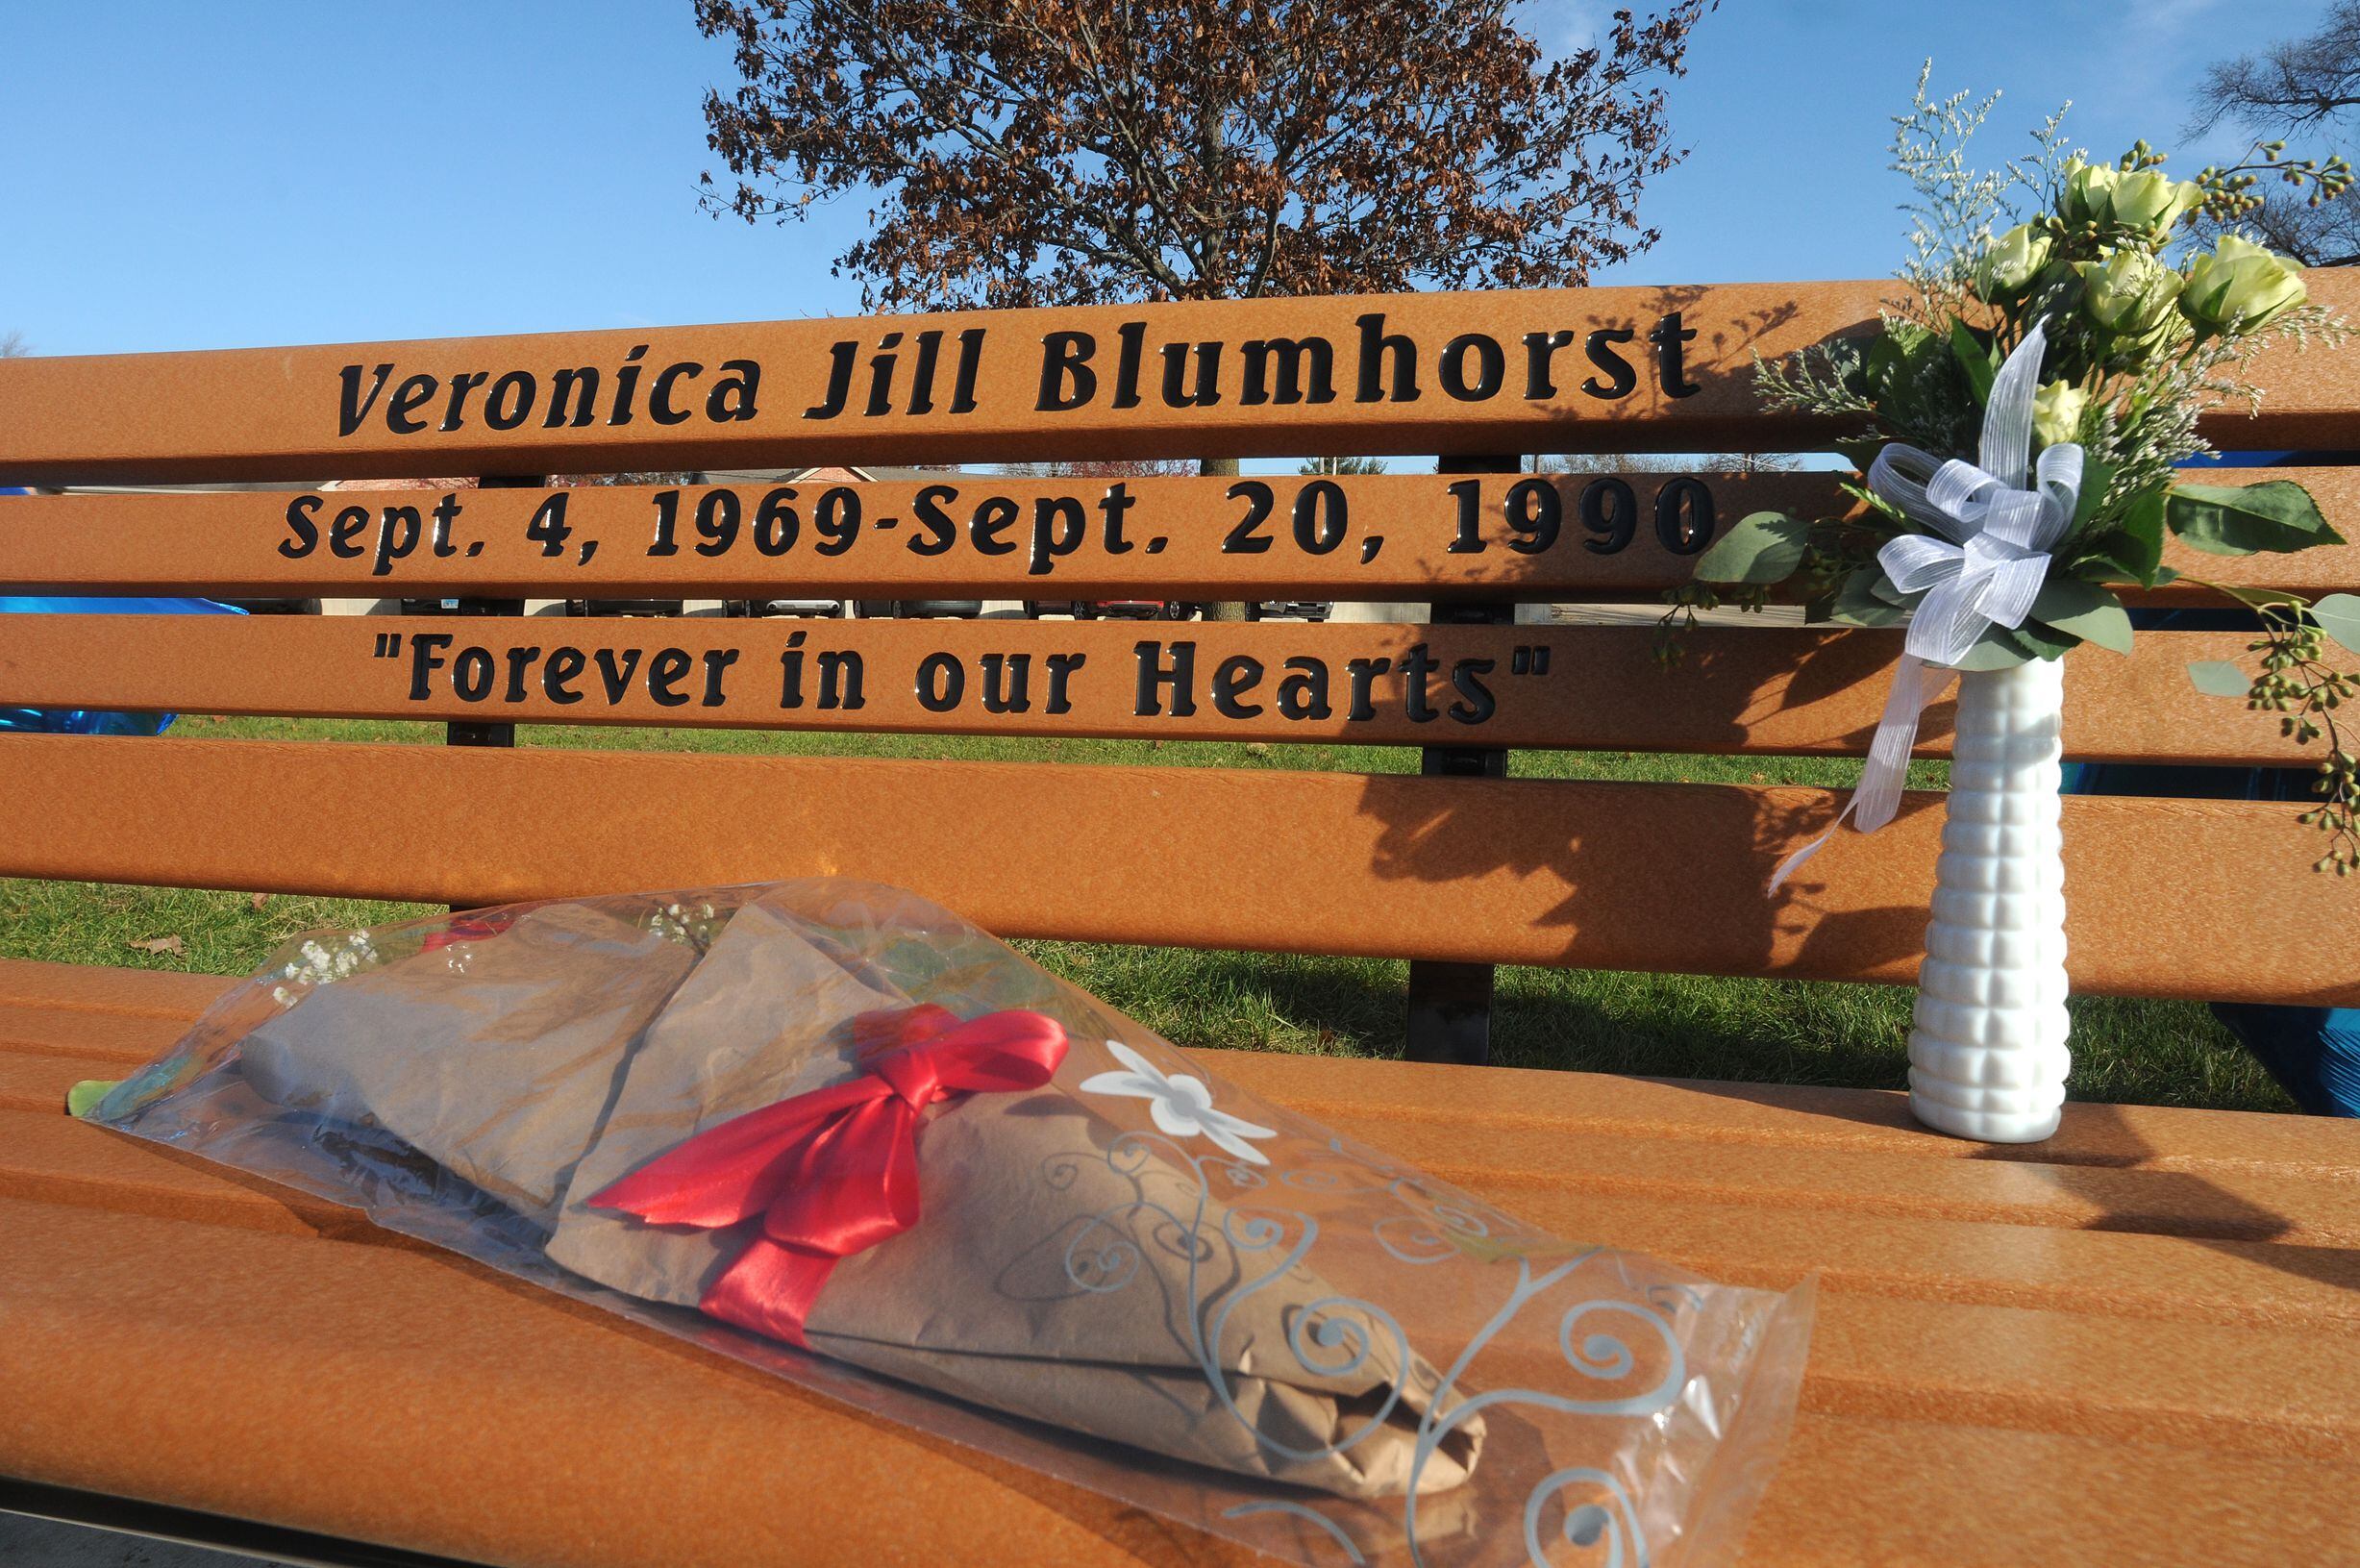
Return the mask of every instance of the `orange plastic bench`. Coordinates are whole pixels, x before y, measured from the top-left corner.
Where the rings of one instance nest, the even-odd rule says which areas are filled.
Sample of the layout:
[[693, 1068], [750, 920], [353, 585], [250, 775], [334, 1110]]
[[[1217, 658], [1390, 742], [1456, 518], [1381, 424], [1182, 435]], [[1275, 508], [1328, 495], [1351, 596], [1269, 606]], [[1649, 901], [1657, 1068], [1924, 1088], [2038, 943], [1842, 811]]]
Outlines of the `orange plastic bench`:
[[[1505, 747], [1856, 754], [1874, 722], [1896, 634], [1704, 629], [1677, 671], [1656, 670], [1643, 630], [1513, 623], [1515, 602], [1647, 598], [1680, 579], [1706, 531], [1762, 504], [1836, 504], [1831, 475], [1525, 475], [1513, 451], [1797, 446], [1826, 434], [1753, 410], [1750, 362], [1866, 319], [1878, 286], [1818, 285], [1194, 305], [0, 364], [0, 473], [47, 485], [584, 472], [957, 459], [1406, 450], [1452, 454], [1440, 475], [1126, 480], [952, 473], [896, 482], [62, 495], [0, 502], [0, 581], [38, 590], [461, 598], [460, 617], [0, 617], [0, 703], [442, 720], [459, 745], [0, 736], [0, 874], [460, 903], [834, 872], [912, 885], [1006, 934], [1411, 958], [1413, 1052], [1478, 1058], [1491, 962], [1907, 983], [1918, 961], [1940, 812], [1921, 794], [1887, 830], [1830, 848], [1776, 901], [1763, 880], [1841, 801], [1826, 789], [1508, 779]], [[1998, 1150], [1925, 1133], [1892, 1095], [1222, 1053], [1218, 1069], [1570, 1236], [1641, 1249], [1735, 1282], [1824, 1285], [1802, 1414], [1746, 1556], [1776, 1565], [2360, 1562], [2360, 1129], [2300, 1118], [2076, 1105], [2048, 1144]], [[62, 1117], [64, 1089], [153, 1058], [226, 983], [212, 978], [0, 962], [0, 1506], [327, 1559], [571, 1563], [1225, 1560], [1230, 1549], [983, 1456], [920, 1437], [363, 1224], [349, 1212]], [[2350, 888], [2302, 873], [2306, 834], [2281, 805], [2107, 798], [2066, 802], [2074, 983], [2092, 992], [2360, 1002]], [[548, 722], [1365, 742], [1423, 748], [1415, 775], [591, 752], [503, 745], [506, 725]], [[1405, 600], [1433, 606], [1418, 625], [622, 621], [523, 616], [525, 597], [1020, 597]], [[2281, 761], [2274, 723], [2190, 690], [2183, 663], [2236, 653], [2238, 637], [2166, 632], [2074, 664], [2068, 755], [2128, 760]], [[2267, 417], [2219, 425], [2223, 445], [2351, 447], [2360, 403], [2347, 359], [2263, 363]], [[2210, 562], [2210, 575], [2312, 590], [2360, 585], [2360, 550]], [[1642, 348], [1621, 397], [1583, 390], [1587, 346], [1641, 343], [1676, 311], [1677, 367]], [[1176, 410], [1159, 393], [1163, 345], [1213, 362], [1220, 403]], [[2301, 476], [2339, 520], [2360, 515], [2360, 483], [2331, 469]], [[1276, 379], [1278, 337], [1329, 345], [1300, 352], [1294, 397]], [[2360, 309], [2360, 280], [2322, 273], [2313, 297]]]

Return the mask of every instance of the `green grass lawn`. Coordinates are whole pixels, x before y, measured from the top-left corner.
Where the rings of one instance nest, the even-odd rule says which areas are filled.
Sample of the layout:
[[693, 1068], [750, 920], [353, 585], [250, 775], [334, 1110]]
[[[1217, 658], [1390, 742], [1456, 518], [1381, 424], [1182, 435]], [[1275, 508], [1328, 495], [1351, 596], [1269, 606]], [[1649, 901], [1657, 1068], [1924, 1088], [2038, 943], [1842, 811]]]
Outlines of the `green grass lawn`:
[[[1910, 992], [1895, 987], [1513, 967], [1501, 970], [1494, 1026], [1495, 1060], [1513, 1065], [1784, 1083], [1901, 1087]], [[1344, 1056], [1394, 1056], [1402, 1047], [1406, 965], [1392, 961], [1026, 941], [1030, 956], [1180, 1042]], [[277, 942], [311, 927], [354, 927], [426, 912], [422, 908], [348, 900], [0, 880], [0, 956], [235, 974], [252, 970]], [[1082, 761], [1414, 772], [1417, 754], [1401, 748], [837, 734], [808, 733], [525, 727], [520, 744], [746, 753]], [[2074, 1099], [2278, 1110], [2292, 1108], [2280, 1090], [2199, 1004], [2080, 996], [2074, 1000]], [[1850, 784], [1858, 763], [1830, 759], [1515, 752], [1510, 765], [1519, 777]], [[440, 740], [441, 726], [416, 723], [184, 717], [174, 734], [206, 737]], [[1911, 783], [1939, 787], [1942, 764], [1918, 763]], [[135, 946], [178, 936], [177, 954]]]

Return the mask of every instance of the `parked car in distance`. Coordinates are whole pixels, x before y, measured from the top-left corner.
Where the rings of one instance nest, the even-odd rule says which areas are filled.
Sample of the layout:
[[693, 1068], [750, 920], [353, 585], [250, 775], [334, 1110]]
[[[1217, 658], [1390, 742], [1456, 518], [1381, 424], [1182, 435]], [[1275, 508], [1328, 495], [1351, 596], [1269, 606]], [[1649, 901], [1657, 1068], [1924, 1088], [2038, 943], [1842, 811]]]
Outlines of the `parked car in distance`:
[[982, 600], [857, 600], [858, 617], [864, 619], [892, 618], [979, 618], [982, 612]]
[[589, 600], [573, 599], [565, 601], [566, 614], [574, 616], [678, 616], [683, 612], [684, 600], [675, 599], [610, 599]]
[[1184, 620], [1192, 618], [1202, 607], [1188, 602], [1137, 600], [1068, 601], [1025, 601], [1026, 613], [1033, 618], [1048, 614], [1067, 614], [1078, 620], [1099, 619]]
[[725, 615], [734, 617], [764, 616], [785, 616], [830, 618], [846, 617], [849, 613], [847, 602], [830, 599], [760, 599], [757, 600], [730, 600], [722, 602]]
[[1319, 622], [1327, 621], [1332, 610], [1332, 603], [1310, 601], [1264, 601], [1249, 603], [1247, 607], [1247, 619], [1253, 621], [1271, 619], [1298, 619]]

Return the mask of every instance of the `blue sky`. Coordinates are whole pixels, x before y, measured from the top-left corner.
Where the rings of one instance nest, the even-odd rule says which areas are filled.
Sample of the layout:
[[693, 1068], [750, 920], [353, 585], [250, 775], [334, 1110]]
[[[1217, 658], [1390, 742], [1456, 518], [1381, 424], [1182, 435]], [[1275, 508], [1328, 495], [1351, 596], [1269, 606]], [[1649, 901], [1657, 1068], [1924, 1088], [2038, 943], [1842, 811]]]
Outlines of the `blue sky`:
[[[703, 89], [731, 76], [726, 51], [696, 34], [685, 0], [447, 0], [374, 6], [305, 3], [47, 5], [0, 4], [0, 334], [16, 329], [37, 353], [102, 353], [804, 316], [857, 311], [857, 289], [827, 267], [861, 212], [851, 203], [802, 228], [753, 228], [698, 212]], [[1673, 127], [1693, 157], [1651, 187], [1645, 209], [1663, 243], [1598, 282], [1680, 283], [1884, 275], [1899, 258], [1900, 187], [1883, 168], [1889, 115], [1904, 103], [1921, 58], [1934, 56], [1936, 87], [2005, 90], [1990, 137], [2013, 152], [2021, 132], [2069, 97], [2076, 141], [2113, 155], [2139, 135], [2175, 148], [2188, 94], [2206, 62], [2309, 29], [2327, 0], [1728, 0], [1699, 33], [1688, 78], [1673, 87]], [[1599, 0], [1532, 0], [1530, 24], [1549, 40], [1577, 38], [1611, 7]], [[2188, 147], [2173, 164], [2191, 173], [2220, 148]]]

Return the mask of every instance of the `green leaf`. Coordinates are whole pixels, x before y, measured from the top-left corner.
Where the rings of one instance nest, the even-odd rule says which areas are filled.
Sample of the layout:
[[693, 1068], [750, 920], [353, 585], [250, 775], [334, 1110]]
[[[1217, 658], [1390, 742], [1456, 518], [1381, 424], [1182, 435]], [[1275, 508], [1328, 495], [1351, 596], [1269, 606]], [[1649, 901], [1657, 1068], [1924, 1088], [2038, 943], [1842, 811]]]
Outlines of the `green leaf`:
[[78, 1118], [85, 1117], [120, 1081], [90, 1080], [79, 1082], [69, 1088], [66, 1099], [66, 1108], [69, 1115]]
[[2124, 508], [2122, 519], [2114, 528], [2098, 535], [2073, 561], [2075, 569], [2101, 568], [2096, 573], [2081, 569], [2081, 575], [2152, 587], [2161, 567], [2167, 487], [2158, 485], [2135, 498]]
[[1963, 671], [1982, 671], [2015, 667], [2037, 658], [2055, 658], [2073, 647], [2073, 639], [2028, 623], [2025, 627], [2012, 630], [1995, 625], [1986, 631], [1965, 657], [1951, 666]]
[[1951, 316], [1949, 338], [1952, 354], [1965, 374], [1969, 387], [1978, 408], [1987, 406], [1991, 387], [1996, 378], [1997, 368], [1992, 360], [1990, 347], [1979, 341], [1971, 328], [1956, 316]]
[[2324, 596], [2311, 607], [2311, 614], [2327, 636], [2348, 650], [2360, 653], [2360, 598], [2345, 592]]
[[1913, 609], [1925, 596], [1925, 589], [1907, 594], [1897, 587], [1879, 568], [1870, 585], [1870, 591], [1887, 604], [1904, 609]]
[[2066, 536], [2074, 537], [2093, 519], [2103, 503], [2114, 477], [2115, 466], [2101, 459], [2085, 455], [2080, 487], [2077, 492], [2075, 510]]
[[2213, 554], [2234, 556], [2259, 552], [2289, 553], [2317, 545], [2343, 542], [2341, 535], [2327, 524], [2310, 494], [2294, 481], [2276, 480], [2246, 486], [2179, 485], [2169, 493], [2166, 517], [2172, 531], [2191, 546]]
[[1878, 592], [1878, 585], [1885, 583], [1883, 570], [1875, 565], [1864, 565], [1850, 573], [1835, 594], [1825, 618], [1838, 624], [1866, 628], [1880, 628], [1900, 624], [1907, 616], [1907, 610], [1888, 600]]
[[1809, 524], [1782, 513], [1766, 511], [1751, 514], [1738, 522], [1699, 559], [1693, 575], [1700, 582], [1730, 584], [1774, 584], [1791, 576], [1801, 563], [1808, 541]]
[[2074, 576], [2050, 574], [2029, 610], [2032, 619], [2052, 630], [2127, 656], [2131, 649], [2132, 629], [2127, 615], [2116, 596], [2105, 588]]
[[2192, 683], [2201, 694], [2244, 700], [2248, 696], [2251, 683], [2249, 677], [2233, 662], [2223, 660], [2191, 661], [2188, 668]]

